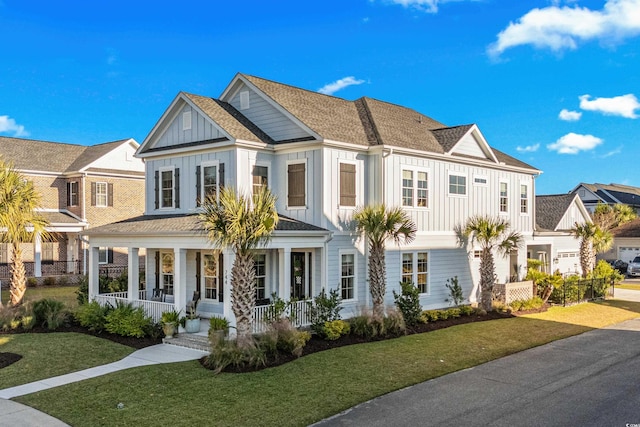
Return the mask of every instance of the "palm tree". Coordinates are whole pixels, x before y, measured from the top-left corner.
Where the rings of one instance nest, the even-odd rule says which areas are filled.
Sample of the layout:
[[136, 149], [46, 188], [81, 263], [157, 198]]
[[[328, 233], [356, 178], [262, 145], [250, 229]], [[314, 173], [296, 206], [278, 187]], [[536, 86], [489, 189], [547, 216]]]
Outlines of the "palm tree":
[[10, 244], [12, 251], [10, 297], [9, 305], [16, 306], [22, 302], [26, 289], [26, 274], [22, 256], [22, 249], [21, 244], [33, 242], [37, 235], [44, 239], [49, 238], [46, 229], [48, 221], [36, 211], [40, 204], [40, 196], [35, 189], [32, 181], [27, 180], [18, 172], [14, 169], [12, 164], [0, 160], [0, 241]]
[[605, 252], [611, 247], [613, 240], [612, 234], [608, 231], [591, 222], [588, 222], [580, 224], [576, 222], [570, 231], [575, 238], [580, 239], [580, 260], [582, 272], [582, 276], [586, 278], [589, 272], [591, 272], [595, 266], [597, 253]]
[[200, 221], [203, 226], [209, 240], [215, 245], [222, 248], [231, 248], [235, 254], [235, 258], [231, 273], [231, 300], [233, 312], [236, 318], [237, 338], [237, 343], [242, 349], [250, 345], [253, 327], [253, 312], [255, 305], [255, 272], [252, 251], [269, 240], [278, 220], [275, 204], [277, 198], [266, 188], [252, 196], [237, 194], [232, 187], [225, 187], [220, 192], [218, 201], [214, 195], [207, 197], [202, 205], [203, 209], [199, 216]]
[[610, 205], [599, 202], [595, 208], [592, 217], [593, 223], [595, 224], [603, 230], [610, 230], [626, 223], [636, 218], [637, 216], [636, 212], [631, 206], [624, 204], [618, 204]]
[[356, 224], [356, 231], [365, 234], [369, 242], [369, 263], [368, 270], [370, 291], [373, 303], [373, 314], [380, 317], [384, 316], [384, 299], [386, 286], [385, 241], [391, 238], [396, 244], [409, 243], [415, 238], [416, 226], [405, 211], [398, 207], [388, 208], [383, 204], [381, 205], [371, 205], [357, 208], [353, 217]]
[[492, 294], [496, 279], [495, 271], [494, 252], [496, 249], [500, 255], [505, 256], [510, 253], [513, 249], [518, 248], [522, 242], [522, 237], [518, 232], [510, 231], [510, 223], [506, 219], [487, 216], [475, 216], [468, 219], [465, 225], [455, 227], [459, 246], [463, 247], [470, 243], [481, 248], [480, 265], [480, 274], [481, 308], [486, 311], [491, 311], [492, 307]]

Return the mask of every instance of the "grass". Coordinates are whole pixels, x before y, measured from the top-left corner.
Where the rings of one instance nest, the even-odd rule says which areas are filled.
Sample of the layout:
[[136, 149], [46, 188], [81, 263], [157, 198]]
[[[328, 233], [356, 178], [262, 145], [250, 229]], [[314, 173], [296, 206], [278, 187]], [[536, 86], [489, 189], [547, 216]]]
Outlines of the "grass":
[[[640, 316], [640, 303], [613, 300], [601, 303], [591, 303], [565, 308], [554, 308], [544, 313], [515, 318], [467, 324], [433, 332], [373, 343], [339, 348], [310, 355], [281, 366], [253, 373], [215, 375], [201, 367], [197, 361], [132, 369], [17, 398], [21, 402], [42, 410], [72, 425], [154, 426], [160, 418], [164, 424], [177, 426], [205, 423], [209, 425], [259, 425], [264, 426], [305, 425], [332, 415], [364, 401], [401, 388], [556, 340]], [[115, 408], [122, 401], [124, 409]]]
[[[59, 300], [65, 303], [65, 307], [73, 309], [73, 308], [77, 307], [77, 297], [75, 292], [79, 288], [76, 286], [52, 287], [35, 287], [27, 288], [24, 299], [25, 302], [39, 300], [45, 298], [50, 298]], [[2, 289], [2, 303], [5, 304], [9, 301], [9, 289]]]
[[617, 290], [619, 287], [620, 289], [635, 290], [640, 290], [640, 284], [619, 284], [615, 286]]

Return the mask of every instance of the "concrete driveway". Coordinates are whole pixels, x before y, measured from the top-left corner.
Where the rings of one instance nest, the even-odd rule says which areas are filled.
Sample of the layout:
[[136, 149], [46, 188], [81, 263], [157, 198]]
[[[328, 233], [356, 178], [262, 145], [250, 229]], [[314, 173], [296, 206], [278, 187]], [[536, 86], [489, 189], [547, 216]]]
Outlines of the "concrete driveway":
[[[635, 319], [611, 327], [592, 331], [542, 346], [400, 390], [359, 405], [343, 413], [318, 423], [317, 426], [440, 426], [444, 425], [485, 426], [611, 426], [640, 425], [640, 319]], [[625, 291], [637, 293], [631, 295], [634, 299], [640, 297], [639, 291]]]

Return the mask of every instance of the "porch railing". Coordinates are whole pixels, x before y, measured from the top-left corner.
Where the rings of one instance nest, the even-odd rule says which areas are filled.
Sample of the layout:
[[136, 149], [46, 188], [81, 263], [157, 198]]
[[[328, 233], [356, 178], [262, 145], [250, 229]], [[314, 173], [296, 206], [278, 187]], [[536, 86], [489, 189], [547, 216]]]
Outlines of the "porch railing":
[[145, 291], [140, 291], [139, 294], [140, 298], [132, 301], [128, 301], [128, 292], [121, 292], [106, 294], [100, 294], [95, 296], [94, 298], [99, 304], [104, 306], [108, 304], [114, 307], [116, 306], [118, 302], [127, 304], [131, 304], [135, 308], [142, 307], [147, 316], [151, 317], [155, 323], [160, 322], [162, 313], [166, 311], [170, 311], [174, 309], [174, 304], [163, 302], [149, 301], [142, 298], [147, 295]]
[[[292, 321], [293, 326], [300, 327], [309, 326], [311, 323], [311, 319], [309, 307], [306, 300], [297, 301], [287, 306], [284, 314], [289, 317]], [[268, 320], [271, 315], [271, 305], [264, 305], [260, 306], [255, 306], [253, 314], [253, 333], [261, 333], [265, 331], [267, 327]]]

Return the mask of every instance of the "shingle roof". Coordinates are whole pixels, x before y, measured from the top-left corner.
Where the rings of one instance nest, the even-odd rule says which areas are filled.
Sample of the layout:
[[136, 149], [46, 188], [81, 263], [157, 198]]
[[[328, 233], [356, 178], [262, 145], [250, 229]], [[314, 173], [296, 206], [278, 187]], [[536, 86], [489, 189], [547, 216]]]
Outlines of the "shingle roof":
[[601, 200], [608, 204], [621, 203], [636, 206], [640, 206], [640, 188], [620, 184], [610, 183], [612, 184], [593, 183], [595, 184], [579, 183], [583, 186], [602, 199]]
[[432, 131], [434, 135], [442, 147], [445, 152], [449, 152], [460, 140], [469, 130], [474, 125], [468, 124], [470, 125], [463, 125], [451, 127], [436, 129]]
[[89, 146], [7, 137], [0, 137], [0, 155], [4, 160], [12, 162], [15, 168], [19, 170], [26, 170], [52, 172], [74, 172], [80, 170], [118, 146], [130, 140], [129, 139]]
[[80, 224], [83, 222], [64, 212], [58, 211], [42, 211], [38, 213], [43, 216], [50, 224]]
[[640, 217], [629, 222], [615, 228], [611, 231], [614, 237], [640, 237]]
[[577, 196], [574, 194], [562, 194], [558, 195], [548, 195], [536, 196], [536, 205], [535, 209], [536, 219], [536, 227], [538, 231], [555, 231], [558, 225], [567, 211], [571, 204]]
[[[201, 225], [197, 214], [178, 214], [176, 215], [144, 215], [105, 225], [92, 228], [85, 232], [86, 235], [122, 234], [133, 235], [158, 234], [156, 235], [169, 234], [202, 234], [204, 231]], [[314, 231], [327, 232], [325, 229], [284, 216], [280, 215], [278, 224], [275, 231]]]

